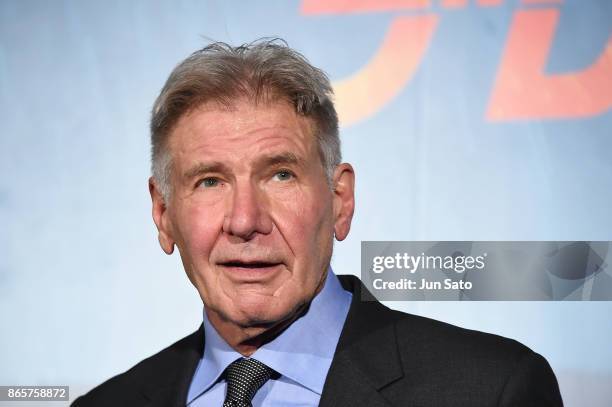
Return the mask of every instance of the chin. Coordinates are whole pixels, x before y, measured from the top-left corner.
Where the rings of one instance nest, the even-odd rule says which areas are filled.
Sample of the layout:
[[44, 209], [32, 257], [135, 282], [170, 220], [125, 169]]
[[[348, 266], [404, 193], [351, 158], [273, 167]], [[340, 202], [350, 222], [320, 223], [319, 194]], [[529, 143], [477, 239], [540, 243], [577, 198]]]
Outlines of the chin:
[[299, 304], [294, 302], [290, 304], [281, 304], [277, 303], [276, 299], [272, 300], [268, 297], [260, 297], [250, 298], [246, 296], [234, 303], [235, 307], [230, 313], [236, 318], [228, 318], [243, 327], [274, 325], [292, 317], [299, 308]]

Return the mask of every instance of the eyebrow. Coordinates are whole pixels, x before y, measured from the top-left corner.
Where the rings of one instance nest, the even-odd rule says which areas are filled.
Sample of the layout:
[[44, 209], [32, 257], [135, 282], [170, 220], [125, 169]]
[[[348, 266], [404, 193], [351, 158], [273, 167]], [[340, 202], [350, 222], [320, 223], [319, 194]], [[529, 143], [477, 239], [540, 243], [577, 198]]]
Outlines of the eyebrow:
[[[302, 161], [294, 153], [288, 152], [262, 157], [254, 162], [254, 167], [264, 168], [279, 165], [300, 165]], [[219, 173], [227, 173], [231, 172], [230, 168], [223, 162], [214, 161], [212, 162], [202, 162], [198, 163], [183, 173], [183, 177], [188, 180], [203, 174], [216, 172]]]
[[268, 167], [285, 164], [286, 165], [300, 165], [301, 161], [294, 153], [288, 152], [277, 154], [269, 156], [265, 156], [255, 161], [255, 167]]
[[202, 162], [198, 163], [186, 171], [183, 176], [186, 179], [191, 179], [203, 174], [213, 172], [229, 172], [229, 168], [225, 164], [221, 162]]

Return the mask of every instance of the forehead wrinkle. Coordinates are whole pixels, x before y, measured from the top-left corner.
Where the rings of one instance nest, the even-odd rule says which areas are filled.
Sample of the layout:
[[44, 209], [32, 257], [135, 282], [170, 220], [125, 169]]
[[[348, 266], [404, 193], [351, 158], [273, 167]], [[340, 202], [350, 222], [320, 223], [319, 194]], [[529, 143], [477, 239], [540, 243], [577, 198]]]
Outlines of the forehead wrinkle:
[[251, 106], [247, 106], [246, 109], [239, 109], [235, 111], [219, 111], [221, 117], [214, 121], [206, 121], [192, 127], [192, 131], [199, 132], [203, 131], [218, 137], [228, 137], [230, 140], [239, 139], [259, 133], [268, 131], [274, 135], [290, 135], [291, 138], [308, 136], [311, 130], [310, 120], [299, 116], [291, 110], [289, 119], [282, 108], [270, 110], [261, 111]]
[[[261, 137], [255, 142], [260, 143], [288, 140], [293, 143], [300, 144], [300, 140], [306, 141], [305, 145], [309, 146], [309, 133], [302, 131], [303, 127], [296, 122], [297, 126], [275, 125], [250, 129], [237, 129], [240, 125], [232, 123], [231, 129], [224, 128], [224, 126], [219, 127], [218, 124], [206, 123], [201, 126], [196, 125], [192, 125], [184, 130], [189, 140], [185, 140], [187, 145], [183, 145], [181, 150], [194, 151], [194, 150], [216, 148], [222, 147], [224, 141], [232, 143], [241, 141], [262, 132], [268, 132], [270, 133]], [[227, 149], [233, 149], [228, 144]], [[205, 136], [200, 136], [203, 134], [208, 134]]]
[[[279, 105], [280, 109], [269, 110], [262, 112], [256, 107], [248, 106], [244, 109], [227, 110], [210, 107], [195, 109], [181, 118], [174, 135], [169, 141], [173, 145], [177, 161], [185, 161], [189, 156], [200, 155], [205, 164], [207, 157], [214, 160], [217, 153], [228, 154], [234, 158], [244, 153], [252, 157], [255, 152], [260, 153], [278, 151], [282, 154], [287, 149], [292, 150], [297, 147], [295, 154], [304, 160], [308, 157], [312, 150], [316, 150], [316, 137], [313, 133], [312, 120], [298, 115], [291, 111], [290, 118], [283, 114], [284, 106]], [[258, 135], [252, 143], [245, 145], [239, 144], [259, 132], [266, 132], [270, 134]], [[183, 173], [193, 174], [207, 169], [197, 163], [198, 169], [191, 168]], [[220, 113], [221, 117], [217, 116], [213, 121], [209, 115], [216, 112]], [[285, 162], [296, 161], [285, 158]], [[287, 146], [285, 142], [289, 142], [292, 147]]]
[[[228, 136], [239, 137], [261, 131], [278, 129], [287, 130], [295, 135], [306, 136], [316, 133], [313, 119], [297, 114], [291, 105], [283, 102], [276, 102], [263, 106], [253, 105], [249, 99], [238, 98], [229, 108], [215, 103], [206, 103], [198, 106], [180, 117], [175, 128], [183, 127], [188, 134], [207, 133], [214, 136]], [[210, 120], [210, 115], [217, 115], [214, 120]], [[266, 121], [273, 123], [266, 126]], [[259, 127], [248, 129], [254, 125]], [[193, 118], [198, 118], [194, 122]]]

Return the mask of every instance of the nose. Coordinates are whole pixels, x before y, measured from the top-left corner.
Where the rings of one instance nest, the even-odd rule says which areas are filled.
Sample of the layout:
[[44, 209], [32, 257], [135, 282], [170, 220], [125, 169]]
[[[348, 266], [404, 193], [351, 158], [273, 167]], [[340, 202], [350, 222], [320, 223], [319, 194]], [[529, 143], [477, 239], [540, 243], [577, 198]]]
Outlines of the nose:
[[251, 181], [243, 181], [235, 184], [228, 203], [223, 225], [223, 231], [228, 234], [239, 237], [244, 240], [249, 240], [258, 234], [267, 234], [271, 233], [273, 225], [268, 212], [267, 201], [263, 191], [259, 190]]

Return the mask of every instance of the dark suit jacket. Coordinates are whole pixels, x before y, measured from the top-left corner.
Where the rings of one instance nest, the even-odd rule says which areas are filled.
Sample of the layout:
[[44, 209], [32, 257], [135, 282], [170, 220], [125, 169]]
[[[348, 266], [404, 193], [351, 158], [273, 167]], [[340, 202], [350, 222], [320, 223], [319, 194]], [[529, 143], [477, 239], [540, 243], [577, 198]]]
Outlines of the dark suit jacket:
[[[427, 406], [459, 406], [463, 407], [494, 406], [541, 407], [562, 405], [557, 382], [553, 372], [544, 358], [518, 342], [498, 336], [464, 329], [429, 319], [391, 310], [376, 301], [362, 302], [361, 293], [365, 289], [357, 278], [352, 276], [339, 276], [343, 287], [353, 293], [353, 300], [323, 389], [320, 406], [338, 407]], [[204, 339], [202, 327], [197, 331], [151, 357], [144, 360], [126, 372], [110, 379], [74, 402], [75, 407], [118, 406], [185, 406], [187, 392], [198, 361], [202, 357]]]

